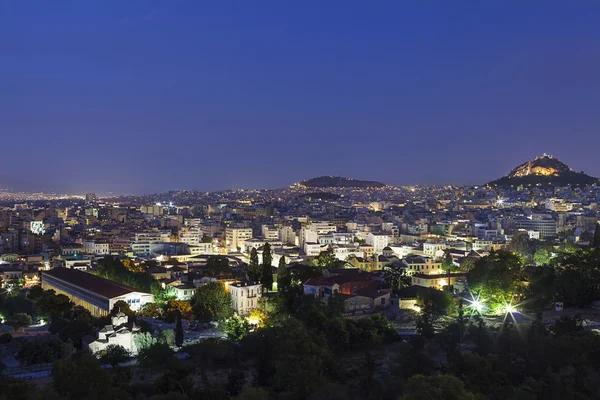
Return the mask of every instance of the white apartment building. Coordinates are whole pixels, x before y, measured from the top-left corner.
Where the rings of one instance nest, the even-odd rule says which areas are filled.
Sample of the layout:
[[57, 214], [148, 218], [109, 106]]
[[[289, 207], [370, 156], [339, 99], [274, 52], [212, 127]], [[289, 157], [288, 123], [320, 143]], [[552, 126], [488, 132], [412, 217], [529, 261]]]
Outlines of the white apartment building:
[[171, 235], [170, 231], [165, 230], [161, 230], [155, 229], [157, 230], [149, 230], [135, 233], [133, 239], [133, 243], [146, 242], [171, 242]]
[[250, 313], [250, 311], [258, 307], [258, 302], [262, 296], [262, 284], [245, 281], [240, 281], [227, 285], [232, 298], [232, 307], [239, 315], [246, 315]]
[[364, 253], [360, 249], [358, 245], [350, 244], [333, 244], [329, 246], [333, 251], [336, 258], [342, 261], [346, 261], [349, 256], [362, 257]]
[[187, 244], [191, 246], [198, 246], [201, 242], [202, 235], [201, 231], [197, 228], [193, 227], [185, 227], [180, 229], [179, 234], [179, 242]]
[[251, 228], [237, 228], [227, 227], [226, 230], [226, 247], [228, 252], [240, 251], [244, 249], [244, 245], [246, 240], [252, 239], [253, 235]]
[[83, 251], [87, 254], [102, 255], [106, 255], [110, 254], [110, 243], [105, 241], [85, 240], [83, 243]]
[[293, 245], [298, 246], [299, 244], [298, 236], [291, 226], [284, 226], [280, 228], [279, 229], [279, 240], [284, 243]]
[[377, 233], [369, 232], [366, 237], [366, 243], [374, 248], [374, 252], [377, 254], [382, 254], [384, 248], [388, 246], [390, 239], [390, 235], [383, 233]]
[[319, 255], [321, 250], [321, 246], [319, 243], [313, 242], [306, 242], [303, 247], [304, 253], [309, 257], [315, 257]]
[[437, 251], [443, 250], [446, 248], [446, 244], [441, 242], [426, 242], [424, 243], [423, 244], [423, 254], [429, 256], [434, 257], [439, 252]]
[[311, 243], [317, 243], [319, 238], [319, 233], [306, 227], [302, 227], [300, 231], [300, 246], [304, 248], [304, 244], [308, 242]]
[[279, 231], [278, 229], [271, 225], [262, 225], [261, 230], [261, 235], [264, 240], [269, 242], [274, 241], [278, 241], [279, 239]]

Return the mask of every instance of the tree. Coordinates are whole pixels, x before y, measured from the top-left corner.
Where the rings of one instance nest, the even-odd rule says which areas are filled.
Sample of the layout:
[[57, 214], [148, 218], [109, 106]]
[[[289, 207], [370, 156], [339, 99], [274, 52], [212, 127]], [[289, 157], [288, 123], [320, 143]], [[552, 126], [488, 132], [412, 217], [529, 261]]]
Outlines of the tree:
[[384, 268], [384, 279], [386, 283], [390, 285], [393, 291], [396, 292], [400, 289], [402, 289], [411, 285], [411, 279], [406, 273], [406, 269], [397, 264], [390, 264]]
[[28, 314], [22, 313], [15, 313], [8, 321], [8, 325], [9, 325], [13, 327], [15, 331], [29, 327], [32, 323], [32, 319], [31, 318]]
[[245, 374], [242, 370], [236, 369], [230, 371], [228, 375], [228, 379], [226, 387], [227, 393], [231, 396], [236, 396], [241, 393], [242, 389], [243, 389], [246, 382], [246, 378]]
[[592, 247], [597, 249], [600, 248], [600, 223], [597, 223], [595, 229], [593, 238], [592, 243]]
[[431, 300], [427, 300], [421, 307], [421, 311], [419, 313], [416, 324], [416, 331], [424, 337], [429, 338], [433, 337], [435, 333], [432, 320], [433, 316], [432, 313], [432, 309]]
[[401, 398], [401, 400], [473, 400], [486, 399], [483, 395], [476, 394], [469, 392], [465, 389], [464, 384], [460, 379], [452, 375], [446, 374], [432, 376], [416, 375], [408, 379], [405, 389], [405, 393]]
[[338, 260], [335, 256], [333, 249], [329, 248], [325, 251], [320, 253], [314, 260], [316, 265], [326, 268], [341, 268], [345, 265], [344, 261]]
[[262, 267], [261, 281], [264, 290], [268, 291], [272, 290], [273, 282], [273, 277], [272, 266], [268, 264], [263, 264]]
[[509, 245], [509, 250], [517, 254], [521, 257], [528, 261], [531, 261], [533, 254], [533, 248], [532, 243], [527, 232], [516, 232], [513, 236], [511, 241]]
[[162, 310], [160, 306], [156, 303], [147, 303], [143, 305], [138, 313], [138, 315], [145, 317], [152, 318], [161, 318], [162, 316]]
[[26, 341], [22, 343], [17, 354], [17, 358], [27, 365], [32, 365], [36, 364], [49, 363], [56, 361], [63, 358], [71, 356], [75, 351], [72, 345], [55, 338], [49, 340], [41, 339], [30, 341]]
[[53, 379], [52, 385], [56, 391], [62, 398], [70, 400], [93, 399], [112, 398], [111, 393], [111, 378], [107, 371], [101, 368], [100, 362], [92, 355], [88, 353], [83, 353], [78, 359], [72, 358], [64, 358], [56, 362], [53, 366], [51, 374]]
[[231, 305], [232, 301], [230, 293], [228, 292], [223, 284], [218, 282], [212, 282], [198, 288], [192, 300], [192, 310], [197, 320], [201, 322], [222, 321], [226, 320], [231, 315], [232, 311]]
[[456, 267], [453, 262], [452, 256], [450, 252], [446, 252], [442, 260], [442, 269], [447, 272], [451, 272], [455, 270], [457, 268]]
[[156, 338], [154, 338], [151, 334], [147, 332], [143, 332], [138, 334], [134, 336], [134, 343], [138, 352], [139, 352], [156, 344], [157, 342]]
[[252, 248], [250, 255], [250, 261], [247, 270], [248, 280], [255, 282], [259, 282], [261, 275], [262, 271], [259, 263], [258, 254], [256, 248]]
[[475, 268], [468, 273], [468, 282], [472, 292], [477, 293], [481, 299], [485, 299], [487, 307], [493, 312], [497, 312], [504, 309], [505, 305], [513, 303], [521, 296], [525, 293], [523, 283], [526, 277], [521, 259], [515, 254], [503, 250], [499, 251], [492, 251], [488, 256], [480, 258], [476, 262]]
[[273, 258], [271, 246], [268, 242], [266, 242], [263, 248], [262, 260], [264, 265], [272, 266], [272, 260]]
[[114, 305], [112, 310], [111, 311], [111, 315], [115, 316], [116, 315], [120, 312], [121, 312], [130, 317], [135, 315], [135, 311], [131, 310], [130, 306], [126, 301], [122, 300], [118, 300]]
[[159, 337], [159, 343], [163, 343], [168, 345], [169, 346], [173, 346], [175, 343], [175, 337], [174, 330], [170, 329], [165, 329], [160, 332]]
[[102, 352], [100, 358], [101, 362], [109, 364], [114, 368], [115, 368], [121, 363], [128, 360], [130, 356], [130, 352], [121, 345], [113, 344], [109, 344]]
[[172, 299], [167, 302], [166, 309], [166, 314], [167, 320], [171, 322], [175, 320], [179, 314], [183, 319], [189, 320], [193, 318], [192, 306], [188, 301]]
[[235, 312], [232, 317], [228, 319], [225, 323], [225, 331], [229, 339], [236, 341], [238, 341], [245, 337], [248, 333], [250, 328], [249, 324], [247, 320]]
[[[287, 270], [286, 259], [284, 255], [282, 255], [279, 261], [277, 271], [277, 287], [278, 291], [284, 291], [287, 289], [287, 285], [289, 285], [289, 271]], [[285, 286], [282, 289], [281, 285]]]
[[169, 346], [165, 344], [161, 343], [156, 343], [151, 346], [144, 348], [138, 352], [138, 363], [143, 367], [148, 368], [153, 367], [164, 366], [173, 356], [173, 352]]
[[182, 316], [180, 312], [178, 312], [177, 317], [175, 331], [175, 345], [180, 348], [182, 347], [184, 339], [184, 333], [182, 325]]
[[533, 256], [534, 264], [538, 266], [548, 265], [549, 264], [552, 257], [550, 252], [545, 248], [541, 248], [537, 249]]
[[28, 293], [28, 298], [32, 300], [32, 301], [36, 301], [43, 296], [44, 292], [43, 288], [39, 285], [36, 285], [31, 288]]
[[209, 276], [231, 276], [231, 270], [229, 264], [229, 259], [224, 256], [210, 256], [207, 261], [207, 272]]

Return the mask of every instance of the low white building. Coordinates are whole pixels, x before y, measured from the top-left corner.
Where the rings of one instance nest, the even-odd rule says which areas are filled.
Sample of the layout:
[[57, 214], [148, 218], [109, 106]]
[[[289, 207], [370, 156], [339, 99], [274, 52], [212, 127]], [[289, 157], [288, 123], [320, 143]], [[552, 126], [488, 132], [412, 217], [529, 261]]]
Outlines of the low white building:
[[306, 242], [303, 249], [306, 256], [310, 257], [314, 257], [319, 256], [319, 255], [321, 251], [321, 246], [319, 243], [311, 242]]
[[140, 333], [140, 327], [136, 326], [135, 323], [129, 323], [127, 315], [121, 312], [118, 313], [118, 314], [112, 317], [112, 325], [106, 325], [98, 332], [96, 340], [87, 344], [87, 346], [91, 352], [95, 354], [104, 350], [110, 345], [119, 345], [123, 347], [133, 355], [137, 354], [137, 348], [135, 344], [134, 337]]
[[388, 246], [391, 236], [387, 234], [383, 233], [377, 233], [369, 232], [366, 237], [366, 244], [367, 244], [373, 247], [376, 254], [382, 254], [383, 249]]

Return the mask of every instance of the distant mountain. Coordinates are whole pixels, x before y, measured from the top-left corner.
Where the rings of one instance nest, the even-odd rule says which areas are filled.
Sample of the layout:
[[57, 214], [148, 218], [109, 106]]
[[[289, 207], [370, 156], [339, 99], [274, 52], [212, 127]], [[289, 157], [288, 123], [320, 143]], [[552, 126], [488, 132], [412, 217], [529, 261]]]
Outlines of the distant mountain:
[[302, 181], [299, 185], [312, 188], [340, 187], [349, 188], [381, 188], [386, 186], [384, 183], [373, 181], [358, 180], [350, 178], [331, 176], [322, 176]]
[[516, 167], [506, 176], [490, 182], [486, 185], [495, 187], [528, 186], [583, 186], [600, 183], [598, 179], [590, 176], [582, 172], [576, 172], [570, 167], [557, 159], [547, 154], [544, 154], [531, 161], [526, 162]]

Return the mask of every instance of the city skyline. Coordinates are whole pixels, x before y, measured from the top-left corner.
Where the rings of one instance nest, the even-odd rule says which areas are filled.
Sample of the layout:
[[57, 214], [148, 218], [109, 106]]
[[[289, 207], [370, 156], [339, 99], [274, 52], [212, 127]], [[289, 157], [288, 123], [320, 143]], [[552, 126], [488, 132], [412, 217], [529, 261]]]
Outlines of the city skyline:
[[381, 181], [390, 185], [481, 184], [505, 175], [512, 167], [546, 152], [591, 175], [600, 176], [596, 155], [600, 81], [594, 75], [600, 64], [597, 21], [600, 7], [576, 8], [547, 3], [544, 8], [503, 5], [449, 6], [430, 5], [404, 6], [390, 2], [367, 7], [360, 2], [333, 2], [324, 7], [315, 1], [293, 6], [266, 1], [256, 5], [221, 3], [211, 6], [194, 2], [135, 1], [129, 2], [81, 2], [69, 5], [0, 1], [0, 33], [4, 38], [0, 72], [6, 79], [0, 85], [0, 115], [3, 144], [4, 169], [0, 174], [0, 185], [35, 191], [45, 189], [68, 193], [151, 193], [177, 189], [217, 190], [279, 188], [314, 176], [333, 175]]

